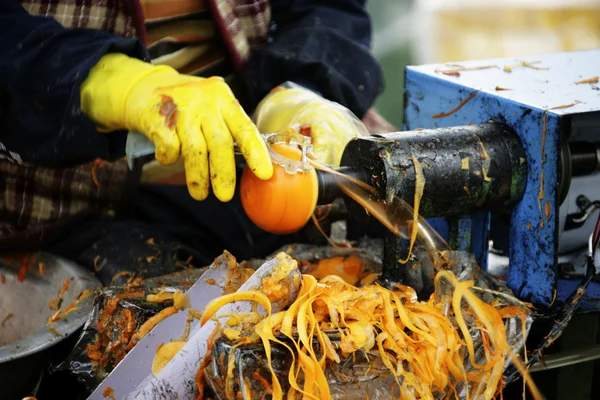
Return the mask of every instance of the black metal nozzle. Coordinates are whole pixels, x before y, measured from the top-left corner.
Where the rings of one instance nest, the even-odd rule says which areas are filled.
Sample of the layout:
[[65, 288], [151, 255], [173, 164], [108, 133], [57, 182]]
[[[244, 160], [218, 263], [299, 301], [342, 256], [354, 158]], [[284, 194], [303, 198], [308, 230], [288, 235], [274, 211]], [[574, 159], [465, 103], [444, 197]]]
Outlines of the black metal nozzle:
[[380, 198], [398, 197], [413, 205], [416, 187], [418, 163], [425, 183], [419, 211], [424, 218], [459, 216], [481, 211], [505, 212], [511, 210], [522, 198], [525, 189], [528, 170], [526, 155], [519, 137], [511, 128], [502, 124], [488, 123], [484, 124], [393, 133], [370, 136], [351, 141], [343, 152], [341, 165], [364, 170], [372, 186], [378, 190]]
[[[343, 196], [343, 192], [338, 185], [339, 180], [344, 178], [325, 171], [317, 170], [318, 186], [318, 196], [317, 205], [324, 205], [333, 203], [334, 200]], [[368, 183], [367, 180], [368, 175], [365, 169], [353, 167], [343, 167], [335, 169], [336, 171], [345, 175]]]

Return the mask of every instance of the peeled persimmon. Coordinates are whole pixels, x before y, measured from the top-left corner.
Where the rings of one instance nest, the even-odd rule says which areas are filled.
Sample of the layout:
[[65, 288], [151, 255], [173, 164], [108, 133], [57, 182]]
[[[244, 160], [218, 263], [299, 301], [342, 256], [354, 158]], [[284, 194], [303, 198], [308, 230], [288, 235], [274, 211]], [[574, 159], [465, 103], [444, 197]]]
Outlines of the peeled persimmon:
[[[244, 169], [240, 183], [240, 196], [243, 207], [250, 220], [260, 228], [274, 234], [290, 234], [298, 231], [304, 227], [313, 213], [316, 206], [318, 193], [318, 183], [316, 171], [312, 168], [301, 171], [288, 172], [283, 166], [273, 162], [274, 168], [273, 176], [268, 180], [262, 180], [256, 177], [248, 167]], [[293, 161], [301, 161], [302, 155], [301, 151], [295, 146], [284, 144], [272, 144], [271, 149], [278, 154]]]

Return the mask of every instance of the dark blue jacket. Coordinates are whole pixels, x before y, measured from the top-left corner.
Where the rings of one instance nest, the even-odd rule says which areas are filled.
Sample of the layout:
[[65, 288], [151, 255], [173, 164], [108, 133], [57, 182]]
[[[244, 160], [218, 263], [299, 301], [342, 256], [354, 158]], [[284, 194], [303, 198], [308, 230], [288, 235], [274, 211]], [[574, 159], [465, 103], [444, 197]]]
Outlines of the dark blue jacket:
[[[7, 149], [20, 155], [23, 161], [51, 167], [64, 167], [89, 161], [96, 158], [115, 159], [124, 155], [125, 132], [98, 135], [93, 123], [81, 113], [79, 88], [90, 70], [105, 53], [119, 52], [141, 59], [148, 59], [147, 51], [137, 40], [123, 39], [98, 30], [76, 29], [65, 29], [53, 19], [29, 15], [16, 0], [0, 0], [0, 153], [3, 144]], [[253, 108], [270, 89], [286, 81], [293, 81], [317, 91], [327, 98], [345, 105], [360, 117], [366, 112], [383, 88], [382, 69], [369, 51], [371, 36], [371, 23], [365, 8], [365, 0], [271, 0], [272, 14], [272, 34], [268, 46], [254, 53], [245, 67], [244, 76], [251, 101], [248, 108]]]

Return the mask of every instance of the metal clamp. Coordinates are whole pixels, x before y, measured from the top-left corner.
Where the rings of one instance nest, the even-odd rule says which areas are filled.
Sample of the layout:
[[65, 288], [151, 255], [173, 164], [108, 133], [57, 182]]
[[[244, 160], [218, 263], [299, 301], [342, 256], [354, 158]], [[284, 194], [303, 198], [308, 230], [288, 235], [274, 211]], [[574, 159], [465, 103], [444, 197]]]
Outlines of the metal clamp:
[[[272, 162], [283, 167], [288, 174], [295, 174], [299, 172], [308, 172], [313, 168], [309, 161], [309, 158], [315, 158], [311, 138], [306, 136], [301, 135], [292, 130], [279, 133], [269, 134], [262, 135], [269, 147], [270, 157]], [[278, 144], [296, 145], [300, 148], [302, 155], [300, 161], [293, 160], [283, 156], [274, 151], [271, 146]]]
[[575, 213], [567, 215], [567, 218], [565, 224], [565, 230], [570, 230], [574, 229], [579, 228], [584, 225], [588, 218], [598, 209], [600, 209], [600, 201], [597, 200], [592, 202], [585, 195], [580, 195], [577, 199], [577, 204], [580, 210], [580, 212]]

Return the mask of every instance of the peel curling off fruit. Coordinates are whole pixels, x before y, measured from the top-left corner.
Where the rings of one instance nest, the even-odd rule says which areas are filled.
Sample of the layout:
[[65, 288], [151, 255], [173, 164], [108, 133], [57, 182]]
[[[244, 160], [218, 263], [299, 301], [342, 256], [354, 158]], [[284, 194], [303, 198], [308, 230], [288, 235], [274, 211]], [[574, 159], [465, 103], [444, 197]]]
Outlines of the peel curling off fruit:
[[[298, 171], [294, 173], [287, 172], [283, 166], [273, 163], [274, 172], [270, 180], [262, 180], [256, 177], [247, 166], [244, 170], [240, 183], [240, 196], [243, 207], [247, 215], [259, 228], [274, 234], [290, 234], [298, 231], [305, 226], [313, 213], [316, 206], [318, 193], [318, 184], [316, 172], [312, 167], [307, 171]], [[302, 152], [294, 145], [278, 144], [272, 144], [271, 149], [278, 154], [293, 161], [301, 161]]]
[[[473, 281], [459, 281], [452, 272], [442, 271], [436, 277], [435, 292], [428, 301], [418, 301], [412, 288], [399, 286], [392, 291], [375, 284], [358, 288], [332, 275], [318, 281], [312, 276], [304, 274], [302, 288], [295, 301], [284, 310], [266, 317], [256, 325], [253, 332], [246, 332], [245, 341], [250, 339], [263, 344], [271, 373], [272, 399], [278, 400], [302, 397], [306, 399], [332, 399], [328, 381], [334, 368], [359, 352], [369, 353], [370, 363], [378, 356], [388, 375], [394, 378], [393, 394], [403, 399], [425, 400], [444, 399], [494, 399], [500, 392], [502, 375], [507, 361], [512, 361], [522, 373], [535, 400], [543, 399], [515, 354], [519, 351], [508, 342], [505, 324], [507, 318], [519, 317], [524, 321], [528, 315], [526, 307], [510, 305], [501, 296], [490, 305], [474, 294]], [[272, 365], [271, 346], [276, 343], [282, 345], [290, 351], [291, 365], [289, 372], [277, 376]], [[279, 380], [287, 376], [290, 389], [284, 394]], [[339, 341], [336, 345], [327, 337], [328, 332], [339, 332]], [[288, 338], [285, 343], [280, 340], [284, 337]]]

